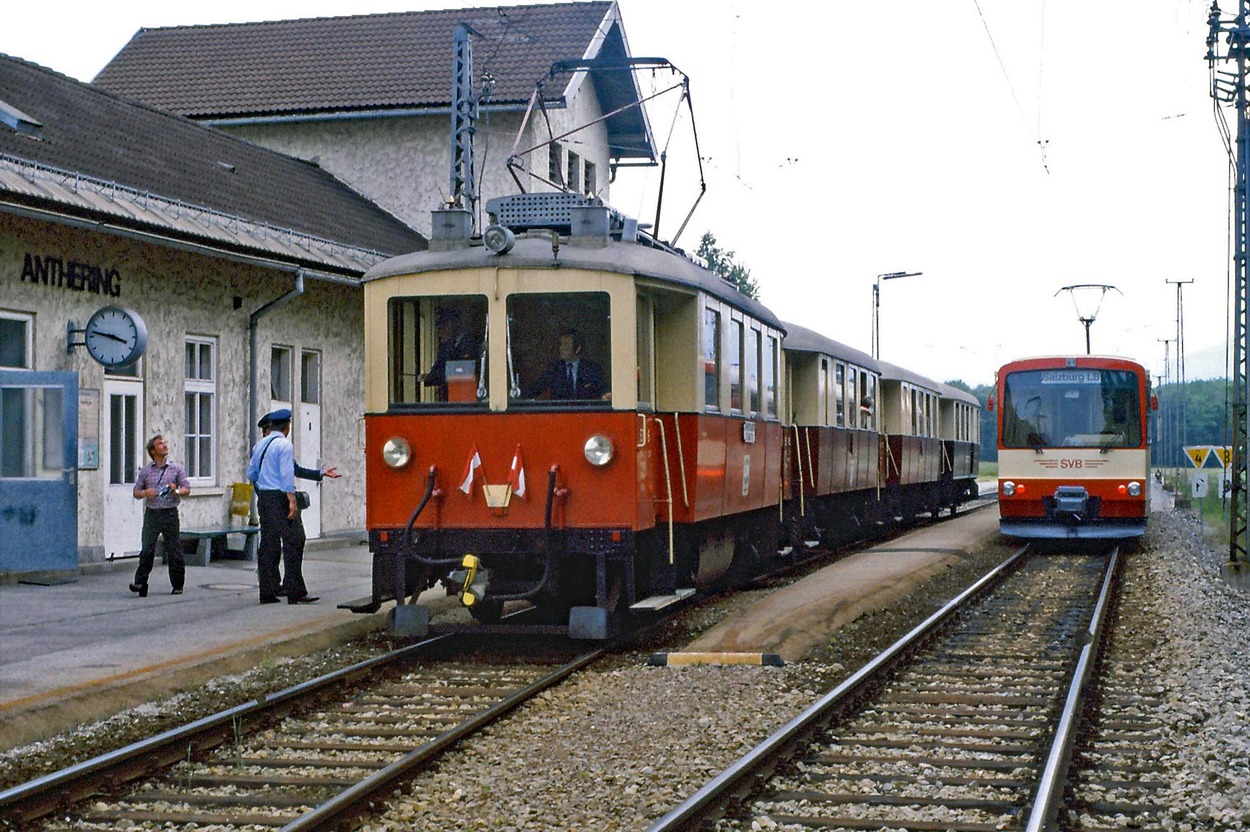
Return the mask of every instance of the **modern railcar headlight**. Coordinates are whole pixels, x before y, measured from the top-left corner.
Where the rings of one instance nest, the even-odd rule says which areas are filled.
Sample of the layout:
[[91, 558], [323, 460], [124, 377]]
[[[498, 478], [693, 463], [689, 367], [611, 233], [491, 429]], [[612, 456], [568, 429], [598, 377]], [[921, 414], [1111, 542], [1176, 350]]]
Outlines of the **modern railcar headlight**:
[[384, 461], [388, 466], [397, 469], [402, 468], [408, 464], [411, 459], [411, 449], [409, 444], [403, 437], [392, 437], [386, 441], [382, 448], [381, 454]]
[[1016, 491], [1016, 486], [1014, 482], [1006, 481], [1001, 484], [1001, 492], [1003, 496], [1010, 497], [1014, 495]]
[[614, 458], [614, 445], [607, 436], [597, 434], [587, 440], [584, 447], [584, 454], [587, 461], [593, 466], [600, 467], [607, 465]]
[[1134, 481], [1128, 484], [1127, 489], [1127, 493], [1132, 497], [1139, 497], [1142, 493], [1142, 483]]

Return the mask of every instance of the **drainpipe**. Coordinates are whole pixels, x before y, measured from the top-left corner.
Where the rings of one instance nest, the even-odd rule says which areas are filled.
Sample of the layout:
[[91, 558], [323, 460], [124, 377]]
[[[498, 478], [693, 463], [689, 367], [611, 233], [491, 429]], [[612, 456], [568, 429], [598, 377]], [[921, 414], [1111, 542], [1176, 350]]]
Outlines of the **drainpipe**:
[[295, 273], [295, 285], [290, 291], [252, 312], [249, 318], [249, 351], [250, 355], [249, 408], [249, 418], [248, 429], [252, 434], [252, 440], [248, 444], [244, 454], [250, 459], [251, 448], [255, 445], [258, 416], [258, 323], [260, 318], [304, 293], [305, 270], [301, 269]]

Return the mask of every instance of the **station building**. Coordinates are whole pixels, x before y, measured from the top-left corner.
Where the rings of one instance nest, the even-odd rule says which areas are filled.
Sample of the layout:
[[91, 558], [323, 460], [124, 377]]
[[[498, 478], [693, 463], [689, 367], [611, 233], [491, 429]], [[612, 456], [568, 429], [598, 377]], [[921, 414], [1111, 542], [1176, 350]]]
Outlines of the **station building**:
[[[321, 169], [147, 106], [139, 105], [20, 59], [0, 56], [0, 456], [0, 575], [63, 571], [138, 551], [143, 507], [130, 493], [149, 438], [161, 432], [171, 445], [171, 458], [187, 466], [193, 492], [182, 507], [183, 528], [219, 527], [226, 521], [230, 486], [243, 478], [258, 416], [281, 403], [299, 415], [293, 434], [301, 463], [338, 465], [344, 476], [327, 484], [305, 519], [310, 533], [363, 527], [363, 499], [338, 499], [363, 492], [363, 466], [356, 424], [361, 415], [362, 307], [359, 276], [387, 256], [425, 247], [424, 237]], [[145, 339], [146, 347], [135, 360], [128, 351]], [[89, 350], [87, 326], [98, 329]]]
[[[182, 503], [183, 528], [214, 528], [226, 522], [231, 485], [243, 477], [259, 414], [284, 405], [297, 413], [292, 435], [302, 465], [336, 465], [343, 477], [311, 489], [315, 504], [304, 516], [310, 538], [364, 526], [363, 401], [363, 312], [359, 277], [382, 258], [426, 247], [432, 209], [445, 205], [450, 165], [452, 36], [461, 22], [474, 32], [474, 75], [489, 86], [477, 127], [479, 202], [519, 190], [504, 161], [512, 150], [542, 149], [519, 157], [525, 190], [569, 189], [605, 197], [617, 165], [653, 164], [657, 155], [629, 64], [628, 48], [616, 3], [592, 2], [141, 30], [90, 86], [13, 57], [0, 56], [0, 420], [0, 577], [72, 570], [83, 564], [133, 555], [138, 550], [143, 506], [130, 494], [148, 437], [161, 432], [190, 473], [193, 494]], [[135, 315], [146, 329], [146, 349], [136, 361], [106, 367], [92, 357], [83, 341], [105, 307]]]

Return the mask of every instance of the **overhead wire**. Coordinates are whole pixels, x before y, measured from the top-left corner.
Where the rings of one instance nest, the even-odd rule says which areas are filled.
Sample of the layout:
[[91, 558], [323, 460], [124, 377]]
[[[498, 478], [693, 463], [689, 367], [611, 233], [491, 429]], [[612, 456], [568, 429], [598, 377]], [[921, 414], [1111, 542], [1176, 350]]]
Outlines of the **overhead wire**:
[[[992, 33], [985, 15], [978, 0], [971, 0], [975, 7], [1000, 69], [1025, 128], [1029, 129], [1029, 122], [1013, 83], [1007, 70], [1004, 60]], [[1043, 168], [1049, 173], [1045, 157], [1045, 145], [1040, 134], [1040, 95], [1039, 98], [1039, 134], [1034, 138], [1042, 152], [1042, 158]], [[1043, 3], [1043, 24], [1044, 22], [1044, 1]], [[1041, 83], [1039, 69], [1039, 84]]]

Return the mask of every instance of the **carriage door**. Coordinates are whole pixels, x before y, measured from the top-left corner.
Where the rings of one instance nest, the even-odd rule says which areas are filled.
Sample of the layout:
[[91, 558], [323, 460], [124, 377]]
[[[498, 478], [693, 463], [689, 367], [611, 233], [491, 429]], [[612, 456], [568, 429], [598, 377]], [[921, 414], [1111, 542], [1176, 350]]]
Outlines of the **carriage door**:
[[[295, 444], [298, 461], [303, 467], [317, 469], [322, 465], [320, 396], [320, 353], [315, 351], [301, 351], [301, 366], [300, 403], [297, 418]], [[321, 484], [310, 481], [302, 481], [296, 485], [302, 490], [308, 491], [310, 498], [310, 507], [303, 512], [302, 518], [307, 538], [321, 537]]]
[[77, 373], [62, 372], [40, 372], [0, 369], [0, 572], [76, 571], [78, 564], [77, 511], [77, 421], [78, 400]]
[[138, 471], [146, 461], [143, 434], [143, 384], [141, 378], [108, 374], [104, 379], [101, 436], [101, 465], [104, 475], [103, 537], [106, 559], [139, 554], [143, 519], [143, 501], [134, 499], [133, 490]]

